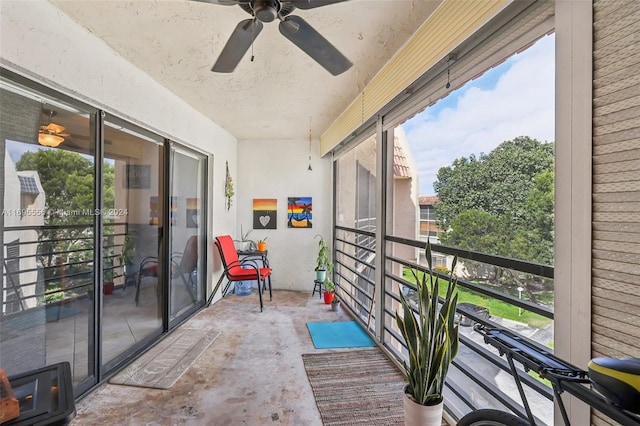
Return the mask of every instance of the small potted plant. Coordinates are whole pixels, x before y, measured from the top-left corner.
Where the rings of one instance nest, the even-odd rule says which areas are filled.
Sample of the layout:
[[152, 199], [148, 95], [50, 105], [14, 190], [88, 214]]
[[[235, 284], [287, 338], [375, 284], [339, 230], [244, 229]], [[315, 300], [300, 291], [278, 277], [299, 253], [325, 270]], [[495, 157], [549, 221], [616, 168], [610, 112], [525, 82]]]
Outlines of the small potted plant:
[[253, 230], [252, 228], [245, 233], [243, 230], [242, 225], [241, 226], [240, 240], [234, 240], [235, 245], [237, 251], [248, 251], [252, 250], [255, 246], [255, 242], [249, 238], [249, 236]]
[[331, 311], [338, 311], [338, 308], [340, 303], [339, 299], [335, 293], [335, 290], [334, 292], [334, 296], [331, 302]]
[[316, 234], [316, 237], [319, 237], [318, 250], [315, 269], [316, 273], [316, 280], [321, 282], [325, 282], [327, 275], [331, 274], [334, 265], [330, 260], [330, 251], [322, 236]]
[[[442, 421], [443, 403], [443, 390], [449, 366], [458, 351], [459, 343], [458, 334], [459, 328], [455, 321], [457, 299], [456, 282], [451, 272], [446, 283], [446, 291], [444, 299], [440, 301], [439, 290], [442, 280], [433, 273], [430, 243], [427, 241], [426, 256], [429, 270], [420, 275], [415, 269], [411, 270], [415, 279], [417, 288], [417, 300], [410, 302], [401, 291], [400, 296], [402, 308], [402, 316], [396, 311], [397, 325], [407, 345], [408, 362], [402, 360], [408, 383], [404, 388], [403, 401], [405, 417], [405, 425], [430, 425], [440, 426]], [[455, 270], [457, 258], [454, 259], [451, 271]], [[417, 314], [412, 307], [411, 303], [417, 304]]]
[[266, 241], [268, 238], [269, 237], [265, 237], [265, 238], [257, 240], [256, 244], [257, 248], [257, 250], [261, 252], [265, 252], [267, 249], [267, 245]]
[[327, 277], [324, 281], [323, 284], [325, 288], [323, 295], [325, 304], [331, 304], [335, 294], [335, 285], [331, 280], [331, 279]]
[[134, 279], [136, 272], [134, 263], [135, 253], [135, 243], [133, 235], [129, 234], [125, 236], [125, 237], [120, 258], [120, 263], [124, 265], [125, 283], [125, 288], [128, 281]]
[[113, 266], [107, 266], [103, 273], [103, 295], [110, 295], [113, 293], [114, 285], [114, 273]]

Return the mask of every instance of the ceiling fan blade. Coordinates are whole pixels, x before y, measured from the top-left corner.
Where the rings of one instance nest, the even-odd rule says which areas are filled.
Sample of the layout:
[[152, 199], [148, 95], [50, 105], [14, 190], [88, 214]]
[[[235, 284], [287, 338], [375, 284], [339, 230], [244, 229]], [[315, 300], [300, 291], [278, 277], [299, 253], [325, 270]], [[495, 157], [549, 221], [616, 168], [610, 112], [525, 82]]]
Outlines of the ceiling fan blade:
[[289, 16], [280, 22], [279, 27], [281, 33], [292, 42], [322, 66], [335, 76], [344, 72], [352, 66], [352, 63], [327, 40], [304, 20], [298, 16]]
[[252, 19], [248, 19], [242, 21], [237, 25], [218, 58], [212, 69], [213, 72], [228, 73], [232, 72], [245, 54], [252, 43], [261, 31], [263, 27], [262, 22]]
[[[342, 2], [346, 1], [348, 0], [289, 0], [288, 3], [295, 6], [296, 8], [305, 10]], [[204, 0], [199, 0], [202, 1]]]

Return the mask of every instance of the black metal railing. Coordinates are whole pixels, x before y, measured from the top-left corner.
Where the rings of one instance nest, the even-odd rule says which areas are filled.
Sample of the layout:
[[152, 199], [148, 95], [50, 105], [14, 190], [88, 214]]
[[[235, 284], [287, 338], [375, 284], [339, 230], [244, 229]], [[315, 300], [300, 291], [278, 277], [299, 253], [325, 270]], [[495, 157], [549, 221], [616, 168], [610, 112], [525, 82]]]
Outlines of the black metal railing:
[[[4, 259], [3, 276], [4, 295], [0, 313], [4, 315], [14, 314], [62, 300], [90, 295], [94, 290], [94, 224], [66, 224], [62, 225], [19, 226], [4, 227], [4, 242], [6, 255]], [[105, 230], [103, 244], [104, 262], [103, 275], [107, 275], [120, 286], [124, 284], [124, 265], [121, 259], [124, 238], [127, 227], [127, 223], [109, 223], [104, 225]]]
[[[523, 339], [537, 335], [545, 335], [552, 343], [553, 297], [553, 267], [504, 257], [432, 244], [433, 255], [448, 259], [458, 256], [458, 267], [455, 272], [458, 278], [458, 289], [476, 303], [459, 303], [457, 320], [461, 326], [461, 351], [452, 364], [447, 380], [446, 407], [455, 419], [474, 409], [493, 407], [522, 414], [524, 410], [517, 391], [509, 387], [513, 379], [501, 381], [500, 377], [511, 373], [508, 365], [493, 348], [485, 344], [470, 325], [475, 323], [500, 325], [519, 333]], [[425, 273], [427, 269], [424, 254], [425, 245], [423, 241], [390, 236], [385, 237], [385, 269], [382, 274], [384, 283], [383, 295], [376, 297], [373, 277], [375, 254], [375, 236], [373, 232], [336, 226], [335, 253], [335, 279], [340, 298], [369, 331], [380, 339], [383, 347], [398, 360], [407, 360], [406, 346], [396, 326], [395, 316], [400, 307], [400, 291], [410, 298], [417, 288], [410, 275], [404, 275], [410, 269]], [[519, 374], [528, 395], [537, 400], [535, 413], [540, 423], [550, 422], [553, 394], [551, 388], [521, 370]], [[382, 303], [382, 330], [375, 330], [376, 303]], [[434, 274], [445, 279], [447, 272], [442, 268], [436, 268]], [[370, 256], [355, 255], [366, 252], [374, 254]], [[361, 241], [367, 241], [367, 245], [357, 244]]]

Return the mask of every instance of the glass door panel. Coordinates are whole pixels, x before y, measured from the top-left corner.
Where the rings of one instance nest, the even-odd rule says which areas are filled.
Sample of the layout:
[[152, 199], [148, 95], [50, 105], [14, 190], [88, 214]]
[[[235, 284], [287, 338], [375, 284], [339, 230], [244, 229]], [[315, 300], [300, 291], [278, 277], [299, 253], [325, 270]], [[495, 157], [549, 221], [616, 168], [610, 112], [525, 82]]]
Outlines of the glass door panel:
[[0, 293], [0, 366], [10, 375], [65, 361], [71, 364], [74, 387], [85, 381], [95, 381], [94, 361], [94, 219], [95, 205], [94, 178], [95, 168], [94, 145], [95, 114], [4, 79], [0, 81], [1, 108], [0, 123], [0, 172], [2, 184], [0, 231], [0, 260], [2, 264], [2, 287]]
[[203, 302], [203, 273], [205, 250], [205, 206], [205, 184], [206, 156], [171, 145], [171, 167], [169, 209], [170, 238], [169, 242], [171, 255], [170, 298], [170, 321], [190, 311]]
[[162, 331], [162, 284], [160, 276], [162, 269], [162, 258], [160, 248], [162, 217], [162, 140], [112, 118], [106, 118], [104, 127], [103, 198], [102, 218], [103, 222], [103, 245], [102, 298], [103, 302], [102, 331], [102, 363], [109, 369], [128, 353], [144, 345], [148, 340]]

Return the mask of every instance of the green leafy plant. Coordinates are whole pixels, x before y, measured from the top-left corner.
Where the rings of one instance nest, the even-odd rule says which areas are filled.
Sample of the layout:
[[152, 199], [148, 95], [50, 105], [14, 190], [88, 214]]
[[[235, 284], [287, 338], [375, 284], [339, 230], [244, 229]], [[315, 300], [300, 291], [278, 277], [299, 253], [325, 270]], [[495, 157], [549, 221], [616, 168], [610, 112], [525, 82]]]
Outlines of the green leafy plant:
[[110, 283], [114, 281], [115, 273], [114, 268], [110, 266], [103, 270], [103, 279], [104, 283]]
[[257, 240], [256, 243], [261, 244], [265, 244], [267, 239], [268, 239], [268, 237], [264, 237], [264, 238]]
[[335, 285], [331, 280], [331, 279], [327, 277], [323, 283], [323, 284], [325, 288], [325, 292], [330, 293], [334, 293], [335, 291]]
[[232, 199], [235, 194], [233, 180], [230, 173], [229, 174], [229, 169], [228, 162], [226, 162], [226, 169], [225, 190], [225, 194], [226, 204], [227, 210], [229, 210], [232, 204]]
[[[454, 320], [458, 295], [455, 290], [457, 282], [451, 273], [447, 281], [439, 279], [433, 274], [430, 243], [426, 245], [426, 254], [429, 272], [421, 275], [415, 270], [411, 269], [417, 284], [417, 316], [413, 310], [409, 300], [400, 292], [403, 311], [402, 317], [396, 312], [397, 324], [405, 340], [409, 355], [409, 362], [402, 360], [408, 383], [407, 391], [419, 405], [437, 405], [443, 400], [442, 394], [448, 369], [459, 348], [458, 327]], [[441, 281], [445, 281], [447, 286], [446, 295], [440, 304], [439, 289]], [[451, 271], [455, 270], [457, 258], [454, 259]]]
[[57, 283], [54, 285], [49, 285], [45, 293], [44, 298], [44, 302], [47, 304], [51, 304], [60, 301], [64, 300], [64, 293], [61, 286]]
[[132, 235], [126, 235], [125, 240], [122, 247], [122, 252], [120, 257], [120, 261], [122, 265], [132, 265], [135, 254], [135, 243], [134, 239]]
[[240, 240], [233, 240], [236, 242], [245, 243], [249, 246], [243, 249], [245, 250], [250, 249], [254, 249], [256, 244], [255, 241], [251, 240], [249, 237], [250, 235], [253, 231], [253, 229], [250, 229], [246, 232], [243, 231], [243, 228], [241, 224]]
[[329, 248], [320, 234], [315, 236], [319, 238], [318, 247], [318, 251], [317, 255], [315, 271], [324, 270], [329, 274], [333, 271], [334, 266], [330, 259], [330, 252]]

